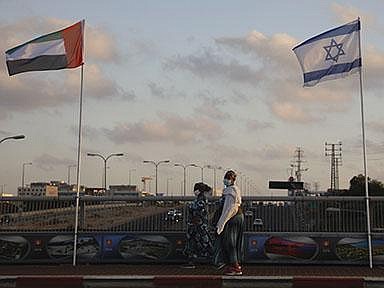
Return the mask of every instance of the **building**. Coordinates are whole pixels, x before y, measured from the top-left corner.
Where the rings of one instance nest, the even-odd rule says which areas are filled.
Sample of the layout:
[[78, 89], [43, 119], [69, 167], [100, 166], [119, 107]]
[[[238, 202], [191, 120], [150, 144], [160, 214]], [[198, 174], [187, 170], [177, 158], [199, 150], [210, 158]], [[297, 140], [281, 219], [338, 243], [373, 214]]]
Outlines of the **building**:
[[90, 196], [105, 196], [105, 193], [104, 188], [98, 187], [85, 187], [84, 190], [84, 194]]
[[18, 187], [18, 196], [21, 197], [58, 197], [59, 195], [57, 186], [53, 185], [49, 182], [34, 182], [36, 183], [32, 183], [28, 186], [22, 187]]
[[[64, 181], [52, 181], [48, 182], [35, 182], [28, 185], [24, 187], [18, 187], [18, 196], [21, 197], [61, 197], [72, 196], [76, 195], [77, 188], [76, 185], [70, 185]], [[81, 185], [80, 190], [80, 194], [84, 194], [85, 187]]]
[[142, 191], [139, 191], [137, 186], [135, 185], [110, 185], [109, 188], [109, 194], [110, 196], [119, 197], [129, 196], [130, 197], [139, 197], [143, 196], [141, 192]]

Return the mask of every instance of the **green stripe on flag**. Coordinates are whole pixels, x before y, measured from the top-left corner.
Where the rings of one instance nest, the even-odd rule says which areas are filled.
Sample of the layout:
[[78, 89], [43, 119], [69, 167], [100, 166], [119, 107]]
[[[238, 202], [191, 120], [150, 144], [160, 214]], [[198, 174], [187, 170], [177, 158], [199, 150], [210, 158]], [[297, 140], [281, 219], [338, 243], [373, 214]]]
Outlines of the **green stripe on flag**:
[[38, 43], [45, 42], [49, 41], [62, 39], [62, 34], [61, 36], [60, 30], [59, 32], [55, 32], [45, 35], [41, 36], [30, 41], [22, 44], [18, 46], [8, 50], [4, 53], [8, 54], [12, 54], [15, 51], [22, 47], [31, 43]]

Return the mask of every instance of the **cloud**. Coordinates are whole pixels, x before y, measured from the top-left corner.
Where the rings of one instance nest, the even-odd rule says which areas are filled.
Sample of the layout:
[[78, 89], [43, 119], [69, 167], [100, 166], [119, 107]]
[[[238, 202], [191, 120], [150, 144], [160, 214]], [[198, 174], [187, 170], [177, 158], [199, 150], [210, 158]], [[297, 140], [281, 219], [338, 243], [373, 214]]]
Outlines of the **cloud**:
[[[82, 136], [89, 139], [90, 140], [95, 140], [99, 138], [100, 134], [100, 133], [99, 129], [88, 125], [84, 125], [82, 128]], [[74, 135], [78, 135], [78, 126], [76, 126], [72, 125], [69, 129], [70, 133]]]
[[[204, 80], [209, 79], [224, 79], [227, 87], [232, 90], [233, 95], [227, 99], [233, 103], [248, 104], [251, 99], [246, 94], [239, 92], [238, 85], [248, 84], [248, 89], [258, 88], [257, 95], [269, 109], [272, 114], [284, 121], [304, 124], [308, 124], [323, 120], [327, 114], [344, 112], [351, 107], [355, 88], [353, 81], [330, 81], [325, 85], [319, 85], [314, 89], [302, 88], [302, 72], [292, 49], [300, 41], [285, 33], [277, 33], [271, 36], [267, 36], [255, 30], [242, 37], [221, 37], [214, 40], [215, 48], [205, 48], [189, 55], [179, 55], [167, 60], [164, 65], [164, 69], [186, 71]], [[217, 111], [218, 106], [204, 106], [203, 112], [214, 115], [218, 119], [223, 119], [224, 115]], [[384, 58], [379, 52], [375, 54], [376, 63], [380, 63]], [[377, 83], [381, 82], [377, 76]], [[374, 70], [379, 70], [381, 65]], [[367, 63], [372, 61], [368, 59]]]
[[162, 99], [181, 98], [185, 98], [186, 94], [183, 92], [177, 91], [174, 86], [166, 87], [165, 87], [161, 85], [154, 82], [150, 82], [149, 81], [148, 86], [153, 97]]
[[250, 151], [246, 149], [241, 148], [231, 145], [221, 144], [217, 143], [215, 144], [211, 144], [206, 146], [207, 151], [208, 150], [212, 152], [209, 153], [213, 153], [219, 158], [224, 159], [228, 157], [229, 156], [233, 159], [249, 159]]
[[7, 137], [11, 135], [12, 135], [11, 132], [3, 130], [0, 130], [0, 135], [4, 135], [2, 136]]
[[86, 24], [85, 37], [86, 56], [97, 61], [101, 61], [119, 63], [122, 57], [120, 52], [116, 41], [114, 35], [113, 35], [105, 29], [101, 27], [96, 27], [90, 26]]
[[374, 90], [375, 94], [379, 97], [383, 96], [381, 92], [383, 86], [384, 70], [384, 53], [372, 45], [367, 45], [365, 55], [363, 55], [363, 66], [364, 64], [363, 71], [367, 73], [364, 78], [366, 83], [366, 88], [369, 89]]
[[294, 150], [294, 147], [289, 145], [273, 144], [267, 144], [260, 148], [252, 151], [252, 156], [257, 157], [260, 159], [265, 160], [279, 160], [284, 159], [291, 158]]
[[205, 148], [213, 152], [220, 158], [225, 159], [230, 155], [234, 159], [238, 159], [235, 161], [249, 162], [249, 161], [253, 162], [257, 160], [278, 160], [290, 158], [293, 154], [294, 148], [293, 146], [276, 144], [272, 145], [268, 144], [256, 149], [246, 149], [237, 147], [232, 145], [220, 144], [210, 144]]
[[372, 121], [367, 123], [367, 127], [373, 131], [381, 134], [384, 134], [384, 123], [381, 121]]
[[179, 145], [204, 141], [214, 141], [222, 136], [222, 130], [220, 126], [208, 118], [203, 116], [201, 117], [182, 117], [176, 114], [166, 113], [159, 113], [159, 120], [145, 120], [134, 123], [121, 123], [111, 129], [102, 129], [104, 134], [113, 142], [117, 144], [132, 143], [157, 142], [172, 143]]
[[294, 61], [290, 53], [286, 51], [290, 51], [298, 41], [291, 36], [285, 33], [279, 33], [275, 34], [270, 37], [265, 36], [264, 34], [256, 30], [252, 30], [246, 37], [221, 37], [214, 40], [217, 45], [240, 50], [246, 54], [257, 55], [259, 59], [266, 63], [271, 62], [269, 63], [281, 64], [281, 66], [288, 64], [289, 67]]
[[[382, 90], [382, 80], [384, 76], [384, 53], [374, 46], [368, 43], [363, 43], [363, 68], [366, 75], [365, 79], [366, 85], [366, 89]], [[381, 34], [384, 33], [384, 27], [378, 23], [377, 16], [352, 6], [333, 3], [331, 6], [331, 10], [334, 14], [335, 20], [342, 24], [355, 20], [360, 16], [363, 31], [375, 31]], [[377, 91], [376, 95], [380, 96], [383, 94]]]
[[137, 99], [136, 92], [133, 90], [129, 90], [127, 91], [123, 90], [121, 94], [121, 99], [125, 101], [130, 101], [128, 102], [135, 101]]
[[219, 121], [231, 119], [231, 115], [227, 112], [221, 110], [220, 107], [224, 105], [227, 101], [224, 99], [220, 97], [211, 96], [209, 91], [203, 91], [198, 94], [198, 97], [202, 99], [203, 101], [201, 105], [194, 108], [194, 110], [197, 115], [201, 115], [215, 120], [219, 120]]
[[152, 65], [154, 60], [156, 61], [159, 55], [159, 50], [157, 46], [157, 43], [151, 40], [145, 39], [140, 39], [135, 38], [131, 39], [128, 39], [126, 55], [128, 59], [135, 62], [136, 64], [140, 64], [144, 62], [151, 61]]
[[60, 158], [47, 154], [43, 154], [33, 160], [33, 165], [45, 171], [48, 171], [53, 170], [57, 168], [57, 166], [64, 166], [73, 165], [75, 161], [71, 159], [65, 158]]
[[285, 120], [287, 120], [293, 122], [302, 123], [306, 123], [318, 120], [307, 111], [298, 106], [293, 103], [289, 102], [276, 102], [272, 104], [272, 110], [275, 114], [276, 115]]
[[[84, 92], [87, 96], [100, 100], [107, 98], [122, 98], [126, 92], [114, 81], [106, 77], [101, 70], [100, 66], [96, 64], [89, 64], [84, 67]], [[64, 87], [71, 87], [74, 91], [79, 90], [80, 81], [79, 76], [74, 73], [70, 73], [64, 82]]]
[[246, 125], [249, 131], [258, 131], [267, 129], [274, 128], [274, 127], [273, 123], [261, 121], [255, 119], [251, 119], [247, 121]]
[[332, 3], [331, 6], [331, 10], [334, 14], [334, 16], [335, 20], [342, 24], [353, 21], [360, 17], [362, 22], [364, 26], [368, 26], [371, 28], [378, 28], [379, 26], [377, 20], [375, 16], [369, 13], [367, 13], [355, 7], [348, 5], [343, 5], [336, 3]]
[[318, 85], [315, 89], [302, 88], [302, 73], [300, 67], [292, 49], [299, 41], [287, 34], [283, 33], [278, 33], [269, 37], [255, 30], [243, 37], [222, 37], [215, 40], [215, 43], [221, 47], [238, 53], [238, 57], [242, 57], [251, 56], [258, 60], [258, 64], [252, 64], [259, 69], [258, 71], [263, 83], [262, 88], [264, 99], [272, 114], [285, 121], [305, 124], [317, 122], [324, 118], [324, 110], [328, 113], [334, 113], [345, 112], [353, 102], [351, 99], [355, 89], [352, 82], [342, 81], [330, 81], [325, 85]]
[[205, 103], [204, 103], [200, 106], [195, 108], [194, 110], [197, 115], [201, 115], [217, 120], [227, 120], [231, 119], [231, 115], [227, 112], [225, 112], [221, 110], [216, 106], [205, 105]]
[[239, 60], [233, 58], [231, 59], [223, 57], [211, 49], [206, 48], [196, 54], [184, 56], [178, 55], [166, 61], [162, 66], [167, 70], [177, 70], [175, 69], [185, 70], [190, 72], [201, 79], [205, 79], [211, 77], [218, 79], [229, 79], [236, 82], [250, 84], [254, 86], [258, 86], [258, 81], [261, 79], [259, 73], [247, 65], [241, 64]]
[[241, 105], [242, 104], [246, 104], [250, 102], [250, 96], [236, 89], [232, 89], [232, 94], [231, 101], [235, 104]]

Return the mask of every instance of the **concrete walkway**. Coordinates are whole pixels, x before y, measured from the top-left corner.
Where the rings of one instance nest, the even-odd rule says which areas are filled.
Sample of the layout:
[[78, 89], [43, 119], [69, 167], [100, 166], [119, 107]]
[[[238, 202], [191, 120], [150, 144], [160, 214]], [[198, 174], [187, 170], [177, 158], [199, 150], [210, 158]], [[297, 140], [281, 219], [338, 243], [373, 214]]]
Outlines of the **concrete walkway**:
[[380, 267], [371, 268], [364, 266], [337, 266], [267, 265], [247, 265], [243, 268], [244, 276], [223, 276], [221, 272], [210, 266], [205, 265], [199, 266], [195, 269], [188, 269], [182, 268], [178, 265], [124, 265], [120, 264], [98, 265], [79, 265], [75, 267], [66, 264], [64, 265], [0, 265], [0, 287], [35, 288], [57, 288], [66, 287], [70, 288], [91, 287], [168, 287], [172, 288], [185, 287], [217, 288], [222, 287], [290, 287], [298, 288], [305, 287], [315, 288], [319, 287], [338, 288], [384, 287], [384, 270]]

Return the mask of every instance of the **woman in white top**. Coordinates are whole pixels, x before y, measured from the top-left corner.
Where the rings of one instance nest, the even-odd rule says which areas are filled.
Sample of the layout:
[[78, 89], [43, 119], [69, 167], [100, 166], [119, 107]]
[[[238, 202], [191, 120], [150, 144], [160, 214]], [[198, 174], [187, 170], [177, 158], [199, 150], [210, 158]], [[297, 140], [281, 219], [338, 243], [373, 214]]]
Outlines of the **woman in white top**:
[[241, 193], [239, 188], [235, 185], [236, 177], [236, 173], [230, 169], [226, 173], [223, 180], [225, 187], [223, 191], [222, 197], [224, 197], [224, 203], [221, 215], [216, 225], [216, 231], [218, 235], [217, 240], [216, 247], [221, 256], [222, 260], [226, 266], [224, 272], [227, 275], [242, 275], [242, 270], [240, 264], [243, 254], [243, 241], [244, 217], [241, 208]]

